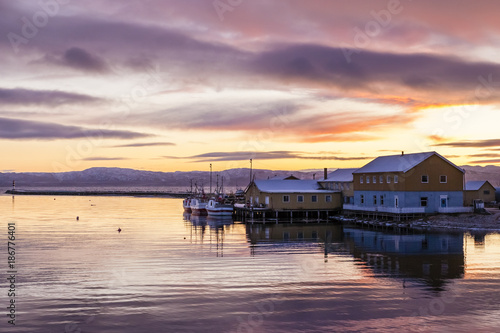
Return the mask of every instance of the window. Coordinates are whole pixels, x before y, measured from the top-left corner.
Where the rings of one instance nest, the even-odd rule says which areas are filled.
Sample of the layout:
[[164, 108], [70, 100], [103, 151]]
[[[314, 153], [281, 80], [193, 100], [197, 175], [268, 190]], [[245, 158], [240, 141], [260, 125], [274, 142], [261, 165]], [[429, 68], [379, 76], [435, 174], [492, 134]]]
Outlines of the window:
[[391, 183], [391, 177], [389, 174], [387, 177], [387, 183]]
[[290, 196], [288, 195], [283, 195], [283, 202], [286, 203], [290, 202]]
[[304, 202], [304, 196], [302, 195], [298, 195], [297, 198], [297, 202], [301, 202], [300, 203]]
[[367, 176], [366, 178], [366, 182], [367, 184], [370, 183], [370, 176]]
[[399, 179], [398, 175], [395, 175], [394, 178], [394, 183], [398, 183], [398, 177]]
[[428, 197], [421, 197], [420, 200], [421, 200], [420, 205], [422, 207], [427, 207]]
[[363, 184], [363, 176], [360, 176], [360, 184]]
[[349, 183], [345, 183], [344, 188], [347, 190], [349, 190]]
[[383, 195], [380, 195], [380, 205], [384, 205], [384, 199]]
[[360, 200], [361, 204], [364, 204], [364, 195], [360, 195]]
[[312, 195], [311, 200], [313, 202], [317, 202], [317, 195]]
[[375, 176], [373, 176], [373, 182], [374, 184], [377, 183], [377, 177]]
[[381, 174], [379, 177], [379, 183], [383, 184], [382, 183], [384, 182], [384, 178]]
[[330, 195], [326, 195], [325, 197], [325, 201], [328, 202], [332, 202], [332, 196]]
[[445, 175], [441, 175], [440, 178], [440, 183], [447, 183], [447, 176]]
[[490, 191], [488, 190], [484, 190], [483, 193], [485, 195], [489, 195], [490, 193]]
[[377, 196], [375, 195], [373, 195], [373, 204], [376, 205], [377, 205]]
[[340, 185], [340, 189], [343, 190], [344, 190], [344, 187], [342, 183]]
[[259, 198], [257, 195], [255, 198], [255, 202], [258, 206], [259, 202]]
[[422, 183], [426, 183], [430, 182], [428, 180], [428, 175], [422, 175], [421, 177], [421, 181]]

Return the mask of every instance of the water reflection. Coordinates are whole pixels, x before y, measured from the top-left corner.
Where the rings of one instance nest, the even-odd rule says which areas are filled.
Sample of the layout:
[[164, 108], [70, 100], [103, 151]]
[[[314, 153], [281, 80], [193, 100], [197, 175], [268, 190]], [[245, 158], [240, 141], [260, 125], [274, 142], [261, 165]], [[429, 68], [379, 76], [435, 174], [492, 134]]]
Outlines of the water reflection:
[[393, 234], [376, 231], [334, 225], [314, 224], [271, 224], [257, 225], [247, 224], [246, 229], [248, 242], [251, 244], [250, 249], [252, 255], [276, 252], [305, 251], [323, 252], [326, 260], [331, 256], [336, 256], [348, 254], [356, 259], [358, 268], [370, 270], [372, 276], [402, 279], [404, 284], [408, 278], [423, 282], [433, 290], [441, 291], [448, 280], [464, 277], [464, 234]]
[[350, 253], [362, 263], [370, 267], [376, 275], [422, 280], [434, 290], [440, 291], [449, 279], [463, 278], [464, 272], [464, 249], [463, 234], [415, 234], [407, 235], [391, 234], [369, 230], [350, 228], [344, 228], [344, 242]]
[[[183, 218], [186, 224], [190, 229], [190, 241], [193, 243], [203, 243], [208, 236], [208, 243], [215, 246], [216, 257], [224, 257], [224, 243], [225, 235], [229, 227], [234, 224], [232, 217], [222, 216], [215, 217], [209, 216], [201, 216], [184, 213]], [[207, 225], [209, 232], [207, 236]]]

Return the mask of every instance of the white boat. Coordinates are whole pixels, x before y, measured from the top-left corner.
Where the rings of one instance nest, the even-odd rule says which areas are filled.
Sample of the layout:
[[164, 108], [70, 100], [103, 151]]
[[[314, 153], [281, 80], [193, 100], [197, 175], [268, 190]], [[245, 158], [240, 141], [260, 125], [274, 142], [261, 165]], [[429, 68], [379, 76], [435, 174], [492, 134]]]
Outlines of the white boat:
[[207, 215], [207, 209], [206, 211], [207, 202], [200, 200], [202, 199], [196, 198], [192, 198], [191, 201], [190, 207], [193, 215], [201, 215], [199, 216]]
[[233, 212], [233, 206], [229, 204], [224, 204], [215, 200], [216, 199], [210, 199], [206, 207], [206, 210], [209, 216], [232, 216]]
[[192, 211], [190, 206], [191, 204], [191, 198], [187, 198], [183, 200], [183, 208], [186, 213], [191, 213]]

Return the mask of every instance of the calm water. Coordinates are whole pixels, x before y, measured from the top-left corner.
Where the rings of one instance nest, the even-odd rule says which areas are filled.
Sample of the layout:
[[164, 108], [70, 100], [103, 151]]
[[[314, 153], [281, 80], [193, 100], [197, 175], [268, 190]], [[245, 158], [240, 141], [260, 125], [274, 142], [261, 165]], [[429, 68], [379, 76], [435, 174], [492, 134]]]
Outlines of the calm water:
[[[342, 226], [318, 224], [251, 225], [183, 216], [180, 199], [109, 197], [46, 197], [0, 196], [3, 235], [0, 268], [2, 276], [0, 303], [3, 310], [0, 332], [367, 332], [497, 332], [500, 325], [500, 235], [473, 236], [464, 234], [394, 235]], [[7, 267], [7, 225], [10, 221], [16, 223], [17, 307], [16, 328], [7, 324], [8, 288], [5, 282]]]

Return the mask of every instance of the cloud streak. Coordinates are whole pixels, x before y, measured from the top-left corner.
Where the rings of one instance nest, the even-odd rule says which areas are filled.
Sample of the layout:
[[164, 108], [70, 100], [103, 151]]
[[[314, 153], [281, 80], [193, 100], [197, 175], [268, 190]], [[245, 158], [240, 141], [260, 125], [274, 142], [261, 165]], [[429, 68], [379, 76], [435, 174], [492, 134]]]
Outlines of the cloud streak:
[[165, 158], [174, 159], [178, 159], [193, 160], [194, 162], [225, 161], [237, 161], [253, 159], [264, 160], [293, 159], [318, 160], [354, 161], [371, 159], [374, 157], [366, 157], [362, 156], [356, 157], [340, 157], [336, 154], [325, 152], [317, 154], [313, 154], [305, 152], [295, 151], [274, 151], [262, 152], [240, 151], [238, 152], [213, 152], [185, 157], [171, 156], [165, 156]]
[[83, 94], [52, 90], [54, 91], [46, 90], [33, 90], [21, 88], [10, 89], [0, 88], [0, 104], [9, 105], [17, 105], [21, 106], [34, 105], [57, 106], [73, 104], [91, 104], [105, 101], [103, 99]]
[[52, 123], [6, 118], [0, 118], [0, 139], [32, 140], [36, 139], [43, 140], [68, 139], [91, 138], [99, 138], [130, 139], [148, 137], [152, 135], [128, 131], [118, 130], [94, 129], [75, 126], [70, 126]]
[[495, 147], [500, 147], [500, 139], [488, 139], [490, 140], [486, 140], [464, 141], [458, 141], [435, 144], [433, 146], [449, 147], [462, 148], [474, 148]]
[[130, 158], [122, 157], [90, 157], [86, 158], [83, 158], [82, 161], [115, 161], [126, 160], [130, 160]]
[[152, 142], [150, 143], [136, 143], [119, 145], [111, 146], [113, 148], [126, 148], [133, 147], [131, 148], [141, 147], [145, 147], [164, 146], [176, 146], [176, 144], [175, 143], [167, 142]]

